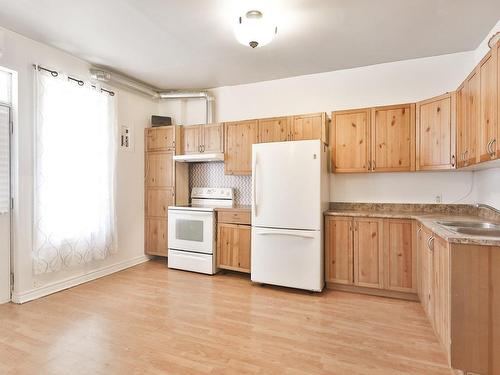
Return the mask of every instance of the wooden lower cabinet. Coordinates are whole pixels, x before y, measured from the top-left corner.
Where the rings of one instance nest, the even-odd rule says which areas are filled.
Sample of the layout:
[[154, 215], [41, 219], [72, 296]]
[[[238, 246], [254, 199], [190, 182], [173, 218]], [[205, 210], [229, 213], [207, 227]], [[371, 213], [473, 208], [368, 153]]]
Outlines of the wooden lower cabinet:
[[247, 225], [220, 223], [217, 230], [217, 267], [221, 268], [243, 272], [250, 273], [250, 257], [251, 235], [251, 227]]
[[167, 220], [166, 218], [145, 218], [145, 247], [147, 255], [167, 256], [168, 250]]
[[383, 289], [383, 254], [382, 250], [383, 242], [383, 233], [382, 229], [383, 223], [383, 219], [363, 218], [354, 218], [354, 284], [358, 286]]
[[216, 258], [216, 263], [218, 268], [250, 273], [251, 265], [251, 214], [250, 210], [240, 209], [221, 209], [217, 211], [217, 238], [216, 245], [217, 249]]
[[327, 217], [325, 221], [325, 272], [326, 282], [350, 285], [354, 284], [353, 261], [353, 248], [352, 233], [353, 219], [350, 217]]
[[417, 274], [416, 270], [417, 264], [416, 238], [415, 225], [413, 220], [398, 219], [384, 220], [384, 243], [383, 247], [384, 255], [384, 284], [386, 289], [404, 292], [417, 293]]
[[412, 220], [369, 218], [361, 218], [326, 216], [325, 221], [325, 274], [326, 282], [332, 286], [345, 285], [376, 290], [383, 290], [385, 294], [395, 296], [407, 296], [413, 300], [417, 291], [416, 257], [416, 240]]

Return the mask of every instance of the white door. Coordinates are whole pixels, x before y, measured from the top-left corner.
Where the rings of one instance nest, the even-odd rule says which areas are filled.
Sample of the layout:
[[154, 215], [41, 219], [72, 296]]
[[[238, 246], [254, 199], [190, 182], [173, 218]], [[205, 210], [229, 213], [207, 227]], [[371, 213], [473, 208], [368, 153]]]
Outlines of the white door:
[[252, 227], [251, 250], [251, 281], [284, 286], [308, 290], [321, 291], [324, 283], [322, 240], [320, 231], [308, 231], [273, 229]]
[[175, 210], [168, 209], [168, 245], [169, 249], [180, 250], [209, 254], [213, 254], [213, 251], [215, 239], [214, 234], [215, 230], [214, 219], [214, 215], [212, 211]]
[[10, 107], [4, 105], [0, 105], [0, 304], [10, 300]]
[[275, 228], [321, 230], [321, 174], [321, 162], [322, 152], [321, 141], [317, 140], [305, 141], [267, 143], [253, 145], [252, 154], [253, 161], [252, 176], [252, 225], [260, 227], [271, 227]]

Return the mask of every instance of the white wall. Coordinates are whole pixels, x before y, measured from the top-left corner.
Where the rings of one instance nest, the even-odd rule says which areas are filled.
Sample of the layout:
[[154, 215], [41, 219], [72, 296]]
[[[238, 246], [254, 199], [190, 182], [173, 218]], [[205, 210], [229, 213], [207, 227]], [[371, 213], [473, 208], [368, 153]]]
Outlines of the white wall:
[[[414, 102], [450, 91], [455, 90], [487, 51], [487, 40], [500, 26], [500, 21], [475, 51], [388, 63], [364, 67], [249, 84], [216, 88], [211, 90], [216, 98], [215, 107], [216, 121], [226, 121], [324, 111], [328, 113], [335, 110], [409, 102]], [[346, 174], [332, 175], [330, 199], [334, 201], [420, 203], [434, 203], [437, 195], [442, 195], [442, 203], [473, 203], [487, 199], [498, 208], [500, 201], [493, 201], [494, 193], [486, 193], [485, 188], [493, 185], [485, 182], [483, 190], [468, 192], [475, 172], [456, 172], [369, 174]], [[204, 119], [204, 107], [199, 103], [187, 101], [160, 102], [161, 114], [173, 116], [177, 123], [187, 124], [202, 123]], [[481, 182], [496, 176], [495, 172], [481, 172]]]
[[15, 119], [14, 152], [17, 163], [14, 167], [14, 185], [15, 209], [13, 215], [13, 250], [15, 282], [14, 298], [20, 301], [36, 297], [64, 286], [70, 286], [80, 277], [92, 278], [101, 274], [145, 260], [143, 241], [143, 129], [149, 122], [149, 116], [157, 111], [158, 103], [137, 94], [115, 89], [117, 95], [119, 125], [125, 124], [132, 127], [135, 135], [135, 149], [131, 151], [119, 151], [118, 160], [118, 186], [117, 209], [119, 237], [118, 241], [119, 249], [117, 254], [103, 261], [96, 262], [68, 271], [34, 277], [32, 271], [32, 240], [33, 152], [33, 62], [53, 68], [84, 79], [88, 79], [89, 64], [59, 50], [39, 43], [4, 29], [0, 29], [0, 39], [3, 39], [3, 54], [0, 58], [0, 65], [17, 71], [19, 82], [18, 109]]
[[[469, 71], [474, 64], [474, 51], [441, 56], [403, 61], [358, 68], [244, 85], [217, 88], [212, 90], [216, 98], [215, 107], [216, 121], [223, 121], [275, 116], [324, 111], [328, 113], [334, 110], [408, 102], [413, 102], [454, 90]], [[436, 195], [442, 194], [443, 202], [451, 203], [466, 194], [473, 172], [456, 172], [454, 173], [439, 173], [355, 174], [332, 175], [330, 199], [334, 201], [379, 202], [404, 202], [434, 203]], [[160, 102], [160, 110], [162, 114], [171, 115], [180, 123], [189, 124], [203, 122], [204, 108], [197, 103], [182, 101], [172, 102]]]

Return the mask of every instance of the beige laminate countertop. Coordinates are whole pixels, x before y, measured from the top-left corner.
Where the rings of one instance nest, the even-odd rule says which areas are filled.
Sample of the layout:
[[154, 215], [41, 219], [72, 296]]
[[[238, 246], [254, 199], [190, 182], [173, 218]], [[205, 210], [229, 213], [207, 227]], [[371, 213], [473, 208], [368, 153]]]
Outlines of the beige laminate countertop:
[[328, 216], [369, 217], [374, 218], [414, 219], [443, 239], [451, 243], [475, 245], [496, 246], [500, 246], [500, 237], [489, 237], [472, 235], [457, 233], [436, 223], [436, 221], [444, 221], [448, 220], [459, 221], [478, 221], [498, 222], [476, 216], [464, 215], [455, 214], [451, 215], [443, 213], [411, 212], [364, 210], [328, 210], [323, 215]]
[[251, 211], [251, 205], [235, 205], [231, 207], [216, 207], [215, 210], [218, 211], [229, 211], [233, 210], [242, 211]]

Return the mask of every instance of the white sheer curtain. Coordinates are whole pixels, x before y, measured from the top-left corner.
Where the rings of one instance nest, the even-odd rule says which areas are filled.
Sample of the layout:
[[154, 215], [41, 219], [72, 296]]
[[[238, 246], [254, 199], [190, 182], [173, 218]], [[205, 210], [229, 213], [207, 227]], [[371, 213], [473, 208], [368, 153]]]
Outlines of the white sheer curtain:
[[116, 251], [115, 178], [116, 135], [115, 100], [109, 95], [93, 88], [88, 84], [81, 86], [61, 76], [55, 78], [38, 70], [35, 74], [36, 96], [36, 132], [34, 218], [34, 262], [33, 266], [35, 274], [53, 272], [98, 259], [103, 259]]

